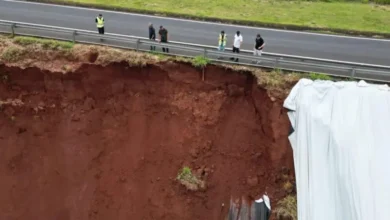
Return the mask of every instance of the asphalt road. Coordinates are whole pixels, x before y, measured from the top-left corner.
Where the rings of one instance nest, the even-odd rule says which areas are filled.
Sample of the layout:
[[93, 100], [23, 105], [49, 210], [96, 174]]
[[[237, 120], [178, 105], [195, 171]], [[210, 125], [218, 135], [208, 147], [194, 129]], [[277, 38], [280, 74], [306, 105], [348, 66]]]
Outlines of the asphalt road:
[[107, 33], [125, 34], [137, 36], [143, 36], [147, 37], [148, 33], [147, 26], [150, 21], [157, 27], [161, 25], [165, 26], [168, 30], [172, 41], [177, 41], [200, 44], [211, 45], [216, 45], [219, 32], [224, 29], [228, 35], [228, 44], [231, 45], [233, 36], [236, 30], [240, 30], [244, 38], [243, 49], [252, 50], [254, 39], [257, 33], [261, 34], [266, 42], [265, 52], [338, 60], [383, 65], [390, 65], [390, 41], [386, 40], [346, 37], [300, 32], [269, 29], [239, 26], [205, 22], [190, 21], [186, 20], [134, 14], [128, 13], [105, 11], [90, 9], [52, 5], [0, 0], [0, 19], [72, 28], [96, 31], [94, 19], [98, 13], [102, 13], [105, 18], [105, 27]]

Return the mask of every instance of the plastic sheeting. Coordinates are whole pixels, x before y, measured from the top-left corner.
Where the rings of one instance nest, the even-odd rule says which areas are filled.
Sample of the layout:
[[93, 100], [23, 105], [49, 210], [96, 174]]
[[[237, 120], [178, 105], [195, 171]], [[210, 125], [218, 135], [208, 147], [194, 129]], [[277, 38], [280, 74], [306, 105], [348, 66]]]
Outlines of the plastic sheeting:
[[284, 107], [291, 110], [288, 114], [294, 131], [289, 137], [293, 150], [297, 184], [298, 220], [390, 220], [390, 91], [386, 85], [375, 85], [364, 82], [349, 82], [313, 81], [302, 78], [292, 90], [284, 103]]

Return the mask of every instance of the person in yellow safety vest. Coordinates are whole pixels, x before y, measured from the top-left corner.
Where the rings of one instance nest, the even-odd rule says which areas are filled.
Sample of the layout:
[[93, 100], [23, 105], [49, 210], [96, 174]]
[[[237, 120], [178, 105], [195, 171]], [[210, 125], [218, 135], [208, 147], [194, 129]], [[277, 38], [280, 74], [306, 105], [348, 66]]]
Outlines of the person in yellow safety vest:
[[95, 22], [96, 22], [99, 34], [104, 34], [104, 19], [102, 15], [103, 14], [99, 14], [99, 15], [100, 16], [96, 17]]
[[[218, 50], [222, 52], [225, 51], [226, 41], [227, 43], [227, 37], [224, 31], [222, 30], [219, 36], [218, 45]], [[218, 59], [222, 59], [221, 55], [220, 57], [219, 55]]]
[[218, 46], [218, 50], [220, 51], [224, 51], [225, 49], [226, 44], [227, 40], [227, 38], [225, 32], [222, 30], [219, 36]]

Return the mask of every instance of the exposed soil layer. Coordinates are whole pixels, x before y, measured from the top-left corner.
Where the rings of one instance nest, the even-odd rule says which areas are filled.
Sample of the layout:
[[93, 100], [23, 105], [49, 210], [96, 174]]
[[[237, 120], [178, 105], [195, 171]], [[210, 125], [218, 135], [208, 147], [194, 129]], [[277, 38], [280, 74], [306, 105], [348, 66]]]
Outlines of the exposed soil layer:
[[[234, 72], [213, 65], [206, 69], [206, 81], [201, 80], [200, 71], [186, 64], [168, 63], [139, 68], [116, 62], [105, 67], [87, 64], [81, 66], [76, 72], [66, 74], [43, 71], [37, 68], [22, 69], [0, 65], [0, 100], [2, 101], [0, 115], [0, 219], [51, 219], [62, 220], [105, 219], [129, 220], [169, 219], [188, 220], [223, 219], [227, 213], [231, 196], [238, 198], [242, 196], [255, 199], [267, 190], [273, 205], [288, 193], [283, 187], [286, 181], [293, 181], [293, 158], [287, 137], [290, 125], [281, 100], [270, 99], [266, 90], [260, 88], [252, 75]], [[186, 189], [175, 180], [182, 166], [188, 166], [206, 182], [208, 189], [193, 192]]]

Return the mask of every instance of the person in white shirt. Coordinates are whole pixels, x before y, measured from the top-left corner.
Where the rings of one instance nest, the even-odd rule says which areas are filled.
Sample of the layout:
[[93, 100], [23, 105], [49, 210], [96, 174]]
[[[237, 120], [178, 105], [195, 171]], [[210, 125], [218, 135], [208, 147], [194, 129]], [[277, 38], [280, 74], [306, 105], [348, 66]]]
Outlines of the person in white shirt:
[[[233, 53], [240, 53], [240, 48], [243, 41], [243, 38], [241, 34], [240, 35], [240, 31], [237, 31], [234, 37], [233, 46]], [[235, 58], [235, 61], [238, 62], [238, 58]], [[234, 60], [234, 56], [233, 58], [230, 59], [233, 60]]]

